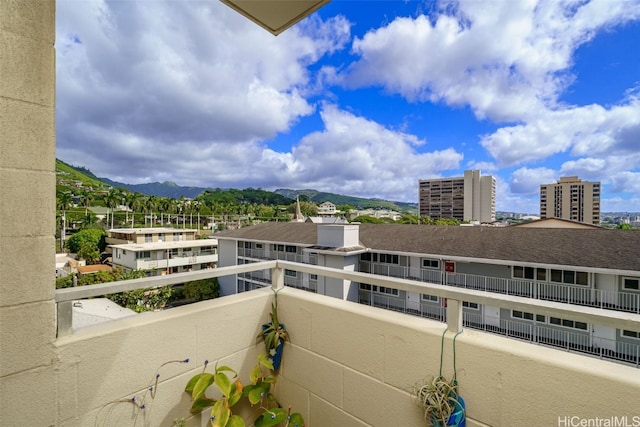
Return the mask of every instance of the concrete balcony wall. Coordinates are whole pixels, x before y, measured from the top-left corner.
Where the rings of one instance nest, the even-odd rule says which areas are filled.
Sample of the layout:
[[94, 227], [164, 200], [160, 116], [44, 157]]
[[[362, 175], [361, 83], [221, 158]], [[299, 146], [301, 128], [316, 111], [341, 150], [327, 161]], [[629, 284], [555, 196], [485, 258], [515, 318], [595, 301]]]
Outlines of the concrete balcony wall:
[[[289, 327], [293, 344], [287, 348], [283, 369], [285, 376], [280, 387], [282, 400], [294, 403], [296, 408], [307, 405], [309, 413], [306, 419], [309, 426], [424, 426], [420, 411], [413, 403], [408, 392], [418, 380], [438, 374], [441, 336], [445, 326], [441, 323], [288, 289], [279, 297], [280, 317]], [[634, 416], [640, 416], [636, 408], [637, 397], [640, 393], [640, 379], [635, 368], [505, 338], [472, 330], [465, 330], [457, 339], [457, 367], [461, 393], [467, 403], [469, 426], [557, 426], [559, 417], [601, 418], [627, 415], [630, 423]], [[450, 377], [452, 373], [452, 334], [448, 333], [445, 342], [445, 376]]]
[[[147, 398], [147, 407], [139, 416], [137, 425], [170, 426], [174, 419], [187, 416], [190, 405], [189, 397], [183, 391], [190, 377], [202, 371], [204, 360], [210, 361], [208, 372], [212, 372], [216, 363], [228, 365], [239, 371], [241, 380], [246, 381], [259, 353], [265, 351], [262, 344], [256, 345], [255, 338], [262, 324], [268, 320], [272, 292], [270, 288], [212, 300], [159, 312], [147, 313], [83, 329], [71, 336], [57, 339], [56, 346], [59, 361], [55, 369], [56, 394], [58, 398], [57, 419], [51, 417], [50, 424], [63, 426], [134, 425], [132, 404], [107, 405], [110, 402], [129, 399], [134, 395], [140, 396], [154, 377], [157, 368], [167, 361], [189, 358], [191, 362], [169, 364], [161, 369], [156, 399]], [[192, 425], [199, 425], [199, 417]]]
[[[147, 407], [139, 416], [135, 425], [170, 426], [173, 419], [187, 415], [190, 402], [183, 390], [189, 378], [200, 371], [205, 358], [213, 365], [217, 362], [238, 369], [241, 381], [246, 382], [257, 355], [264, 348], [254, 342], [260, 326], [267, 318], [273, 296], [270, 287], [158, 312], [148, 313], [86, 328], [70, 336], [57, 339], [54, 346], [55, 361], [50, 365], [2, 381], [3, 425], [54, 425], [59, 426], [134, 425], [132, 405], [128, 403], [108, 404], [143, 394], [159, 366], [168, 361], [190, 358], [190, 364], [170, 364], [161, 369], [156, 400], [146, 400]], [[276, 393], [283, 406], [302, 412], [309, 427], [391, 426], [424, 426], [421, 410], [413, 403], [410, 392], [417, 381], [438, 374], [441, 339], [445, 324], [285, 287], [279, 294], [279, 319], [287, 325], [291, 338], [287, 345]], [[573, 416], [588, 418], [639, 415], [633, 413], [640, 390], [640, 377], [636, 368], [521, 342], [472, 330], [465, 330], [457, 339], [457, 366], [461, 392], [467, 403], [469, 427], [558, 425], [558, 417]], [[49, 391], [52, 405], [42, 408], [28, 397], [34, 389]], [[452, 375], [452, 333], [446, 333], [444, 375]], [[198, 417], [189, 425], [200, 426], [203, 420]]]

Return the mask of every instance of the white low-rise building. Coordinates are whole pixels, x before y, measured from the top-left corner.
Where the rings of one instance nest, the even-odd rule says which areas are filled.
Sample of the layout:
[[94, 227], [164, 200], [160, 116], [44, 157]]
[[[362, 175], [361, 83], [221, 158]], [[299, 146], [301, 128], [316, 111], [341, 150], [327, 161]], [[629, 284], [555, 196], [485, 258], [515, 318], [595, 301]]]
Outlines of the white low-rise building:
[[209, 268], [216, 268], [218, 260], [217, 239], [200, 239], [198, 240], [172, 241], [166, 242], [138, 243], [118, 244], [110, 246], [113, 255], [112, 262], [114, 266], [121, 266], [128, 270], [141, 270], [148, 271], [151, 276], [193, 271]]

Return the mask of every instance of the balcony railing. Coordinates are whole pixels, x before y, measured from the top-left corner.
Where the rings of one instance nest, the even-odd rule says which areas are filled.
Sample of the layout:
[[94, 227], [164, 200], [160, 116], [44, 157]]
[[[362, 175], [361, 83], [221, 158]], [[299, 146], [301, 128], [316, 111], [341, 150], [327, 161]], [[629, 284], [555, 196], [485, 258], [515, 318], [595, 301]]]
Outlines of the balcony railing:
[[301, 254], [292, 252], [272, 251], [268, 251], [264, 249], [238, 248], [238, 256], [247, 258], [251, 258], [265, 260], [272, 260], [276, 259], [294, 262], [313, 264], [317, 264], [317, 255], [310, 253]]
[[[89, 286], [56, 290], [56, 300], [58, 307], [58, 336], [72, 334], [72, 304], [75, 300], [139, 289], [165, 286], [188, 281], [233, 275], [241, 277], [251, 274], [253, 281], [256, 274], [271, 278], [271, 284], [276, 290], [292, 280], [291, 285], [308, 290], [301, 281], [285, 276], [284, 270], [330, 277], [378, 286], [446, 298], [446, 307], [421, 303], [419, 312], [408, 308], [404, 299], [372, 293], [370, 302], [373, 306], [421, 316], [447, 322], [448, 330], [459, 331], [463, 325], [528, 341], [632, 363], [638, 367], [640, 363], [640, 346], [621, 342], [609, 342], [605, 339], [582, 334], [562, 331], [522, 322], [500, 319], [489, 321], [485, 318], [467, 313], [463, 316], [462, 301], [533, 313], [613, 328], [640, 332], [640, 315], [510, 295], [496, 294], [478, 290], [447, 287], [434, 284], [358, 272], [353, 272], [325, 267], [274, 260], [179, 274], [130, 280]], [[361, 291], [360, 302], [365, 302]]]
[[597, 289], [576, 285], [556, 284], [531, 280], [501, 278], [461, 273], [449, 274], [441, 271], [384, 264], [380, 264], [363, 261], [360, 265], [360, 271], [391, 277], [418, 280], [425, 282], [496, 293], [554, 301], [599, 308], [640, 314], [640, 293], [622, 292]]

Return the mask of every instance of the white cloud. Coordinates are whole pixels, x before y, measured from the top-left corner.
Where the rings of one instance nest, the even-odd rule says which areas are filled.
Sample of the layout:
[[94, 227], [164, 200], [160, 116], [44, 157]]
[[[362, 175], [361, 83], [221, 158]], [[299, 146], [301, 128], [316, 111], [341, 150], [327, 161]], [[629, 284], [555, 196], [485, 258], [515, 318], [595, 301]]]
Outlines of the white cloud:
[[540, 185], [553, 183], [557, 181], [557, 173], [550, 169], [542, 167], [544, 168], [521, 168], [513, 172], [511, 176], [509, 185], [511, 193], [529, 195], [535, 195], [539, 196]]
[[611, 179], [611, 188], [613, 192], [618, 193], [623, 193], [640, 194], [640, 172], [624, 171], [613, 175]]
[[528, 0], [480, 2], [472, 0], [461, 0], [451, 9], [452, 2], [443, 2], [447, 7], [440, 12], [429, 17], [421, 15], [415, 18], [397, 18], [386, 26], [369, 32], [353, 42], [353, 52], [361, 57], [342, 76], [344, 84], [350, 87], [381, 85], [390, 93], [397, 93], [411, 100], [441, 100], [450, 105], [469, 105], [479, 117], [487, 117], [499, 121], [518, 121], [534, 117], [555, 105], [557, 96], [572, 80], [571, 74], [566, 74], [572, 63], [572, 54], [579, 45], [591, 39], [597, 30], [636, 19], [640, 16], [640, 3], [600, 0], [585, 3]]
[[[308, 28], [319, 37], [315, 40], [294, 28], [276, 38], [219, 2], [109, 2], [96, 0], [64, 3], [58, 6], [57, 27], [57, 88], [58, 154], [63, 158], [93, 167], [111, 156], [124, 162], [129, 157], [158, 157], [155, 153], [171, 153], [174, 147], [188, 147], [201, 153], [215, 146], [221, 150], [235, 150], [229, 145], [236, 144], [242, 146], [271, 138], [290, 129], [299, 118], [310, 114], [315, 110], [300, 93], [309, 89], [308, 65], [326, 53], [340, 48], [349, 39], [349, 27], [340, 17]], [[95, 170], [106, 174], [107, 168]]]
[[575, 156], [611, 156], [637, 153], [638, 139], [640, 135], [640, 103], [633, 99], [629, 104], [613, 106], [607, 109], [599, 105], [591, 105], [541, 113], [539, 117], [525, 124], [500, 128], [495, 132], [482, 138], [481, 143], [500, 165], [507, 166], [544, 159], [558, 153], [568, 153]]
[[296, 181], [305, 186], [318, 187], [343, 194], [368, 195], [405, 200], [416, 200], [418, 180], [439, 174], [443, 171], [458, 168], [463, 156], [453, 148], [428, 152], [418, 153], [414, 148], [424, 143], [412, 135], [390, 130], [377, 123], [341, 110], [331, 105], [326, 105], [321, 115], [326, 128], [322, 131], [308, 135], [294, 148], [292, 153], [296, 163]]

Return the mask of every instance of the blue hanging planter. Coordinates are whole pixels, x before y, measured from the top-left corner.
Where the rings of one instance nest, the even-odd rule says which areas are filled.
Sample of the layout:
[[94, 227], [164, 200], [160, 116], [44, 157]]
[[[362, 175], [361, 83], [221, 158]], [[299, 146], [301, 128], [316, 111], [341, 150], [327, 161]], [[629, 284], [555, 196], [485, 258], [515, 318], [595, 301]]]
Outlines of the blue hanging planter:
[[[273, 365], [274, 371], [278, 371], [281, 364], [284, 345], [284, 339], [280, 338], [279, 343], [274, 349], [268, 349], [268, 357], [271, 361]], [[262, 325], [262, 330], [264, 331], [272, 325], [272, 322]], [[279, 324], [280, 328], [284, 330], [286, 329], [284, 324]]]
[[[465, 417], [466, 408], [464, 400], [461, 396], [458, 396], [456, 406], [454, 412], [450, 415], [448, 420], [445, 426], [454, 427], [466, 427], [466, 415]], [[439, 420], [431, 419], [433, 427], [443, 427]]]

